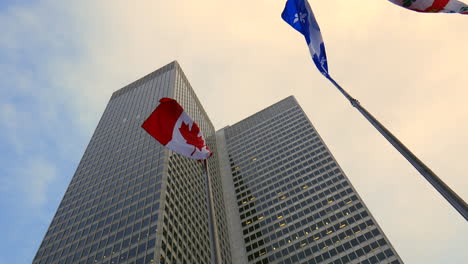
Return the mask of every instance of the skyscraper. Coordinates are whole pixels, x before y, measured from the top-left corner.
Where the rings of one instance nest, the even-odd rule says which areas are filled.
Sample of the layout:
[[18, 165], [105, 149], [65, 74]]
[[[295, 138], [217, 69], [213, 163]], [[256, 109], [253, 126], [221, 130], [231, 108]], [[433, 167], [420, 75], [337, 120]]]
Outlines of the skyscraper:
[[[212, 263], [211, 244], [216, 248], [216, 258], [222, 263], [402, 263], [400, 259], [293, 97], [288, 98], [234, 125], [216, 132], [207, 115], [177, 62], [173, 62], [113, 93], [34, 259], [33, 264], [92, 264], [201, 263]], [[213, 154], [208, 163], [214, 220], [214, 239], [210, 239], [207, 212], [207, 195], [202, 163], [178, 155], [164, 148], [142, 129], [141, 125], [157, 105], [161, 97], [171, 97], [178, 101], [199, 126]]]
[[218, 143], [230, 230], [233, 259], [233, 263], [357, 263], [367, 264], [374, 263], [388, 263], [395, 264], [403, 263], [333, 157], [294, 97], [289, 97], [235, 124], [217, 132]]
[[173, 62], [117, 91], [113, 94], [96, 129], [33, 261], [34, 264], [71, 263], [85, 264], [96, 263], [110, 264], [123, 263], [141, 264], [146, 263], [209, 263], [211, 258], [204, 181], [202, 163], [179, 156], [165, 149], [140, 127], [145, 118], [153, 111], [161, 97], [175, 98], [184, 108], [199, 126], [214, 154], [210, 159], [209, 169], [212, 183], [214, 213], [217, 221], [215, 227], [218, 251], [223, 263], [231, 263], [219, 168], [217, 161], [215, 130], [177, 62]]

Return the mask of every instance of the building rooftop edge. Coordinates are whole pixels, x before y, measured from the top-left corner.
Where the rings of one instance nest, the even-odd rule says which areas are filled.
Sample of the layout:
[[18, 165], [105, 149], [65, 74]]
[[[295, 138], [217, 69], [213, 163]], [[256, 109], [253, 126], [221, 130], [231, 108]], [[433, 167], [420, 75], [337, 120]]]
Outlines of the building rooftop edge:
[[231, 125], [227, 125], [222, 128], [217, 130], [216, 132], [232, 127], [234, 127], [238, 124], [254, 116], [259, 114], [268, 109], [276, 106], [276, 105], [281, 103], [287, 100], [294, 100], [298, 105], [298, 103], [294, 95], [291, 95], [266, 107], [257, 112], [242, 119]]
[[135, 88], [140, 84], [145, 81], [158, 75], [174, 69], [177, 67], [181, 68], [177, 60], [175, 60], [171, 62], [146, 75], [142, 77], [119, 89], [112, 93], [111, 100]]

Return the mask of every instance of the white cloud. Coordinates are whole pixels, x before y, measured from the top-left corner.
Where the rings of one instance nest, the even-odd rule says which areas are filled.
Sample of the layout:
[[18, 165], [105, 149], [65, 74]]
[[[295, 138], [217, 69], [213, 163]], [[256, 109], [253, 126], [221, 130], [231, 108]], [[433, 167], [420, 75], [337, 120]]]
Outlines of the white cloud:
[[24, 162], [24, 166], [18, 170], [17, 178], [17, 182], [18, 186], [26, 200], [27, 203], [36, 208], [40, 208], [46, 204], [48, 200], [49, 185], [54, 182], [57, 177], [57, 169], [54, 164], [41, 157], [36, 157]]
[[36, 158], [29, 161], [21, 172], [25, 180], [21, 183], [24, 188], [23, 190], [29, 198], [33, 205], [38, 206], [44, 205], [47, 201], [48, 185], [54, 181], [57, 177], [57, 170], [55, 166], [51, 163], [47, 161], [40, 158]]
[[24, 143], [18, 135], [17, 130], [19, 126], [19, 120], [20, 118], [15, 106], [11, 104], [0, 104], [0, 127], [4, 131], [0, 134], [3, 136], [3, 141], [7, 142], [12, 145], [16, 152], [19, 153], [23, 152], [25, 148]]

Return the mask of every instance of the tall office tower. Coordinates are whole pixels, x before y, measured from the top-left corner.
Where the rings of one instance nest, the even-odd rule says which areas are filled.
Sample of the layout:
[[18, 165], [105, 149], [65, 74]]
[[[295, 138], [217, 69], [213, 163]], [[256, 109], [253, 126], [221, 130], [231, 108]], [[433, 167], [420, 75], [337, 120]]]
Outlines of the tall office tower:
[[399, 264], [401, 260], [351, 184], [294, 98], [289, 97], [232, 126], [223, 129], [217, 132], [217, 139], [229, 224], [232, 254], [234, 263], [332, 263], [336, 264], [347, 263], [384, 263]]
[[[217, 150], [215, 131], [211, 123], [177, 62], [173, 62], [114, 93], [109, 102], [53, 219], [33, 262], [35, 264], [92, 264], [113, 264], [122, 263], [135, 264], [158, 263], [211, 263], [210, 241], [208, 227], [205, 182], [203, 175], [202, 163], [179, 156], [165, 149], [140, 127], [144, 120], [158, 104], [158, 100], [163, 97], [172, 97], [179, 101], [185, 109], [199, 125], [211, 149]], [[211, 158], [209, 167], [214, 202], [216, 247], [223, 263], [231, 263], [228, 234], [226, 224], [222, 187], [216, 151]]]

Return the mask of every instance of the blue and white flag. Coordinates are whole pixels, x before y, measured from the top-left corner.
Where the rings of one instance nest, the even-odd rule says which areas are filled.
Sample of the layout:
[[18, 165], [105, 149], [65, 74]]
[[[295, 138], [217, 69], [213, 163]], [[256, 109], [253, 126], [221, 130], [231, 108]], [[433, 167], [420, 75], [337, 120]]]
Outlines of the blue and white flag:
[[310, 51], [313, 60], [320, 72], [327, 77], [329, 77], [328, 68], [325, 49], [319, 26], [315, 18], [309, 3], [305, 0], [288, 0], [281, 17], [291, 26], [304, 35]]

